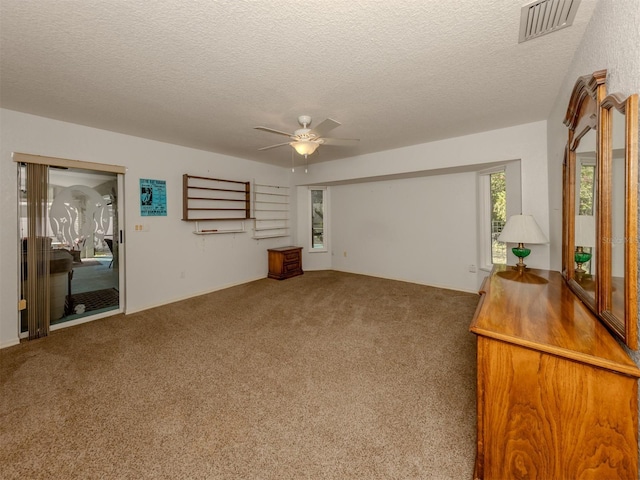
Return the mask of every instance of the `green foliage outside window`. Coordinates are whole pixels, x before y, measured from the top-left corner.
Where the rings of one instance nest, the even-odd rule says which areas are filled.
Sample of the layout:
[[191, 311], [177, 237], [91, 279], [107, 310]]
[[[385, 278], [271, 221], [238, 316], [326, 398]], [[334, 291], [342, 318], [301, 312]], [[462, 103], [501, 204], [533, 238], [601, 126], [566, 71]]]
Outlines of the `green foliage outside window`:
[[580, 172], [580, 186], [579, 199], [580, 199], [578, 215], [593, 215], [594, 195], [595, 165], [581, 165]]

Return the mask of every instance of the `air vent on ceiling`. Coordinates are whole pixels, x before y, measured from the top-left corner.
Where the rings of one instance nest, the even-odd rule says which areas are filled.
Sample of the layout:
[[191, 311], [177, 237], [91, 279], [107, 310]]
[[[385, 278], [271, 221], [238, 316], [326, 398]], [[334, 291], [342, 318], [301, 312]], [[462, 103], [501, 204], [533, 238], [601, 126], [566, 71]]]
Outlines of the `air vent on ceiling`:
[[569, 26], [572, 24], [581, 0], [536, 0], [522, 7], [521, 12], [519, 43], [550, 33]]

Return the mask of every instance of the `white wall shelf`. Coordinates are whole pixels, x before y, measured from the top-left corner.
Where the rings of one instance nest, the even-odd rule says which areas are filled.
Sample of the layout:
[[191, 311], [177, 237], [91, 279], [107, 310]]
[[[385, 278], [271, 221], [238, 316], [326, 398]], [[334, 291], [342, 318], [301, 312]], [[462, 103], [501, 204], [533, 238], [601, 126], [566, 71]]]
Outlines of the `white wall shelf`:
[[[245, 225], [245, 221], [240, 221], [238, 226], [234, 228], [213, 228], [218, 226], [213, 222], [217, 221], [206, 221], [206, 228], [201, 228], [200, 222], [196, 221], [195, 224], [195, 230], [192, 232], [197, 235], [227, 234], [234, 233], [242, 233], [246, 232]], [[225, 223], [228, 225], [228, 222]]]
[[284, 237], [290, 236], [289, 213], [289, 187], [273, 185], [254, 183], [253, 190], [254, 194], [253, 198], [254, 202], [253, 207], [254, 229], [253, 239], [258, 239]]

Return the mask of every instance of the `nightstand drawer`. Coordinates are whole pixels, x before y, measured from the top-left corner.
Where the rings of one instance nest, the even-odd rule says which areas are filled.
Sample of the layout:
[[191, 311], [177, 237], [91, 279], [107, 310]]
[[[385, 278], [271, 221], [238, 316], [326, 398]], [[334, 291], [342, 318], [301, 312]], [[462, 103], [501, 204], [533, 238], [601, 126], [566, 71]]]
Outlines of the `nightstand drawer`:
[[285, 263], [292, 262], [299, 262], [300, 260], [300, 252], [298, 251], [290, 251], [292, 252], [288, 252], [284, 253], [284, 261]]
[[284, 273], [289, 273], [301, 269], [301, 266], [299, 261], [294, 261], [296, 262], [291, 262], [283, 264], [283, 269]]

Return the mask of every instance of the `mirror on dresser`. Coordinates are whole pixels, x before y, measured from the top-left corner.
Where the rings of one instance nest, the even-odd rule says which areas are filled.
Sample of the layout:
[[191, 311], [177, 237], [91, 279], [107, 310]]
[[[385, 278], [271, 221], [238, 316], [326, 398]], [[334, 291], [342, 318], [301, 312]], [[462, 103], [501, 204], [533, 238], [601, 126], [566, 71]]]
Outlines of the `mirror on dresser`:
[[602, 243], [608, 259], [603, 271], [602, 286], [603, 294], [599, 312], [606, 322], [629, 347], [637, 349], [637, 234], [638, 144], [638, 95], [634, 94], [626, 98], [618, 94], [611, 94], [604, 99], [601, 105], [602, 142], [603, 186], [610, 192], [603, 204], [602, 233]]
[[565, 118], [569, 132], [564, 166], [563, 245], [563, 274], [570, 288], [603, 322], [608, 328], [630, 348], [637, 349], [637, 108], [637, 94], [624, 98], [617, 94], [606, 96], [606, 69], [579, 78], [574, 87]]
[[573, 236], [575, 248], [573, 252], [574, 266], [574, 275], [573, 280], [580, 289], [589, 304], [595, 305], [596, 263], [598, 258], [597, 253], [595, 224], [597, 185], [596, 136], [595, 124], [580, 138], [575, 150], [575, 165], [574, 172], [575, 176], [574, 201], [574, 221]]

